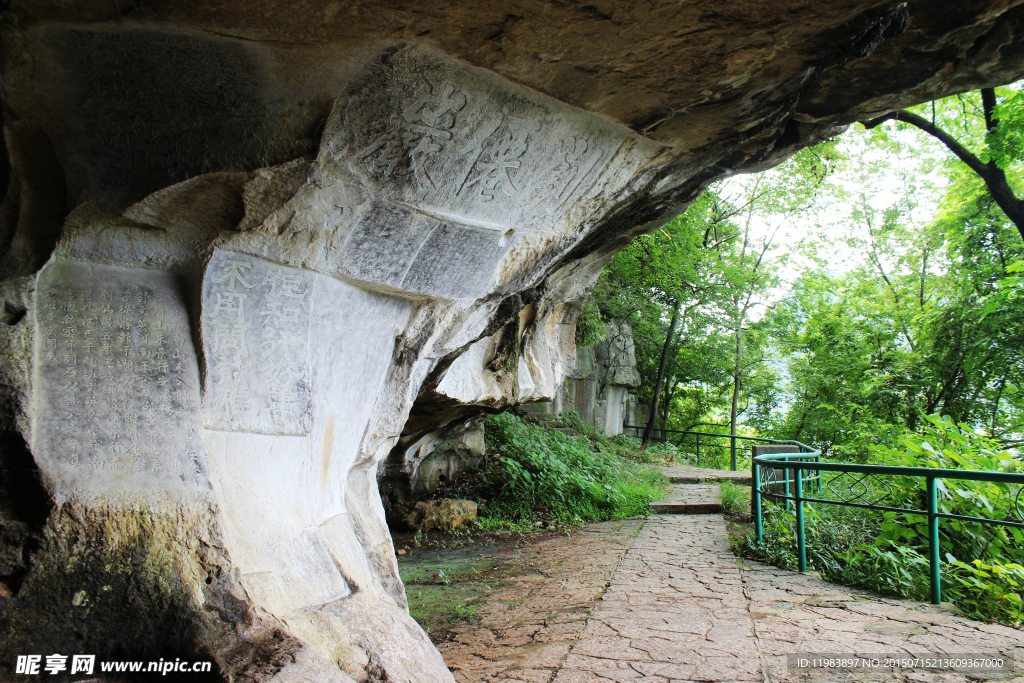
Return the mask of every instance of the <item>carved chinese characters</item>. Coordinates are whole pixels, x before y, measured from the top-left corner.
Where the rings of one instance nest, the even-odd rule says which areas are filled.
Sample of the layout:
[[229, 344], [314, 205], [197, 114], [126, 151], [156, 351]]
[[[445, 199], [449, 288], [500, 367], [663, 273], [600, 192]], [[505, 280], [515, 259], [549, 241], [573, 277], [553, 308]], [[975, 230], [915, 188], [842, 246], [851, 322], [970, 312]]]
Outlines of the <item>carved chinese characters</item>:
[[571, 136], [558, 142], [558, 150], [553, 160], [554, 164], [541, 182], [541, 186], [531, 202], [531, 209], [543, 208], [548, 215], [557, 212], [575, 192], [585, 178], [601, 159], [603, 155], [591, 150], [592, 142], [585, 136]]
[[311, 418], [308, 350], [309, 316], [313, 279], [309, 273], [233, 252], [216, 251], [208, 266], [203, 289], [203, 316], [204, 346], [208, 361], [206, 384], [206, 424], [207, 428], [270, 434], [304, 434], [309, 431]]
[[197, 415], [199, 408], [198, 371], [188, 319], [173, 276], [165, 272], [118, 268], [57, 259], [44, 268], [38, 279], [36, 320], [34, 446], [48, 472], [62, 483], [61, 490], [170, 489], [203, 485]]
[[[370, 133], [369, 143], [354, 156], [376, 177], [407, 183], [410, 176], [416, 196], [436, 206], [461, 206], [466, 217], [487, 215], [486, 205], [498, 199], [511, 206], [510, 198], [526, 197], [531, 208], [542, 206], [549, 212], [559, 209], [580, 186], [582, 180], [603, 161], [607, 161], [620, 140], [608, 140], [601, 134], [562, 137], [563, 124], [537, 103], [513, 102], [510, 111], [479, 112], [475, 107], [467, 107], [467, 95], [451, 83], [422, 81], [414, 96], [391, 105], [398, 110], [389, 114], [389, 124], [383, 131]], [[480, 94], [467, 89], [470, 98]]]
[[344, 115], [345, 139], [333, 140], [336, 158], [353, 160], [353, 169], [380, 182], [385, 197], [445, 214], [454, 221], [473, 225], [490, 224], [495, 229], [552, 230], [551, 218], [585, 195], [624, 143], [623, 129], [594, 117], [583, 122], [571, 108], [527, 90], [500, 85], [484, 74], [457, 68], [416, 48], [402, 48], [365, 78], [353, 91]]
[[417, 47], [404, 45], [363, 72], [327, 126], [316, 176], [337, 181], [337, 187], [359, 187], [363, 200], [346, 209], [337, 240], [330, 247], [325, 271], [390, 292], [401, 291], [448, 299], [471, 299], [484, 296], [499, 279], [511, 275], [500, 267], [511, 249], [523, 254], [522, 239], [540, 246], [556, 235], [574, 234], [589, 218], [592, 208], [607, 200], [599, 195], [626, 183], [659, 152], [659, 146], [601, 118], [591, 116], [529, 90], [495, 79], [492, 74], [458, 65]]
[[496, 191], [513, 198], [522, 192], [523, 180], [516, 184], [517, 177], [523, 167], [523, 158], [527, 152], [531, 134], [539, 129], [539, 124], [506, 116], [498, 116], [492, 120], [498, 125], [484, 127], [484, 131], [493, 130], [467, 152], [470, 159], [462, 181], [456, 190], [456, 196], [466, 191], [479, 202], [490, 202], [494, 200]]
[[438, 88], [436, 94], [429, 84], [423, 83], [410, 104], [392, 118], [389, 130], [379, 137], [356, 157], [383, 171], [384, 175], [402, 176], [412, 173], [421, 185], [432, 188], [436, 187], [426, 168], [426, 161], [443, 150], [445, 142], [452, 139], [451, 130], [455, 122], [455, 114], [465, 108], [466, 98], [449, 84]]

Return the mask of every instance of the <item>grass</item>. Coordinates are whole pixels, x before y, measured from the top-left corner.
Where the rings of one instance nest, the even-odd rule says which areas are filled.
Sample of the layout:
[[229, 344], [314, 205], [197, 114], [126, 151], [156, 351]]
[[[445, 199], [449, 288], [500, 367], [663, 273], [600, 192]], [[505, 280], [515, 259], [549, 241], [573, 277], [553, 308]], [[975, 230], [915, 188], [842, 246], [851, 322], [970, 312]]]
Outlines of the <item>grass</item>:
[[749, 485], [739, 485], [732, 481], [724, 480], [719, 483], [723, 507], [723, 512], [725, 516], [743, 518], [749, 517], [751, 506], [751, 493]]

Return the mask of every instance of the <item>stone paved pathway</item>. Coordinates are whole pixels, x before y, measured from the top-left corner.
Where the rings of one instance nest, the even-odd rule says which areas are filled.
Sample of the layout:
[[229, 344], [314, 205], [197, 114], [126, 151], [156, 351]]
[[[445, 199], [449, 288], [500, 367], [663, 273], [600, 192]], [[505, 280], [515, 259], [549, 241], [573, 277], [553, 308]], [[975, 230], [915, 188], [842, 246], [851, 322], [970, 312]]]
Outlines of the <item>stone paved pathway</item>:
[[751, 562], [741, 562], [729, 551], [724, 520], [718, 515], [660, 516], [650, 517], [618, 569], [602, 600], [597, 604], [581, 636], [555, 678], [554, 682], [629, 681], [633, 683], [682, 683], [687, 681], [900, 680], [920, 682], [982, 680], [962, 674], [908, 673], [871, 676], [829, 673], [795, 675], [788, 672], [787, 653], [1003, 653], [1024, 664], [1024, 632], [956, 617], [941, 608], [880, 597], [827, 583], [816, 578]]
[[[943, 608], [889, 599], [827, 583], [818, 578], [739, 560], [729, 550], [722, 515], [649, 516], [630, 546], [635, 528], [619, 527], [612, 542], [600, 541], [609, 528], [605, 524], [545, 548], [537, 544], [535, 576], [522, 577], [519, 586], [481, 609], [482, 624], [462, 629], [453, 642], [439, 646], [459, 681], [686, 683], [693, 681], [816, 681], [879, 680], [927, 683], [979, 681], [992, 676], [912, 671], [872, 673], [791, 673], [786, 666], [787, 653], [1004, 653], [1024, 667], [1024, 632], [954, 616]], [[601, 597], [604, 576], [612, 578]]]
[[635, 519], [586, 526], [571, 537], [556, 537], [526, 547], [517, 562], [528, 565], [532, 570], [506, 580], [504, 589], [492, 594], [477, 613], [479, 623], [452, 629], [453, 640], [437, 644], [455, 678], [460, 682], [507, 681], [542, 683], [551, 679], [583, 631], [592, 607], [600, 598], [620, 561], [635, 539], [644, 520]]

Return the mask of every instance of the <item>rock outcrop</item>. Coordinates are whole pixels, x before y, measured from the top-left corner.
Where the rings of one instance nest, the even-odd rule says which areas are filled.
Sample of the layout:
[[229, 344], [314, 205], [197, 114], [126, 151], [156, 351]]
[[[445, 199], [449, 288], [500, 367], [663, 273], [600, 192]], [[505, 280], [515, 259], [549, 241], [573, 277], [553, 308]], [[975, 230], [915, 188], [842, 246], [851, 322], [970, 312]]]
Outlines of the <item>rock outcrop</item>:
[[380, 492], [386, 509], [407, 499], [412, 495], [428, 493], [447, 483], [454, 481], [460, 474], [478, 469], [483, 460], [486, 448], [484, 419], [480, 416], [456, 422], [442, 428], [419, 436], [407, 445], [402, 438], [378, 470]]
[[206, 658], [231, 680], [452, 681], [439, 655], [409, 615], [377, 487], [377, 467], [393, 448], [483, 411], [554, 396], [574, 358], [574, 322], [595, 278], [617, 249], [676, 215], [714, 179], [768, 167], [852, 122], [933, 97], [1014, 80], [1024, 74], [1024, 9], [1018, 2], [806, 2], [502, 3], [285, 1], [14, 0], [6, 5], [3, 30], [4, 201], [0, 210], [0, 356], [2, 360], [0, 672], [28, 653], [92, 653], [102, 659]]
[[442, 499], [423, 502], [417, 502], [414, 508], [406, 517], [406, 521], [413, 529], [425, 531], [436, 529], [445, 531], [455, 529], [467, 524], [476, 518], [479, 506], [474, 501], [454, 499]]
[[638, 402], [632, 390], [640, 386], [641, 378], [637, 371], [632, 330], [626, 321], [614, 320], [607, 325], [606, 338], [592, 347], [578, 346], [576, 361], [551, 402], [534, 403], [526, 408], [537, 415], [554, 417], [564, 411], [575, 411], [582, 421], [609, 436], [623, 433], [626, 422], [635, 426], [645, 407]]

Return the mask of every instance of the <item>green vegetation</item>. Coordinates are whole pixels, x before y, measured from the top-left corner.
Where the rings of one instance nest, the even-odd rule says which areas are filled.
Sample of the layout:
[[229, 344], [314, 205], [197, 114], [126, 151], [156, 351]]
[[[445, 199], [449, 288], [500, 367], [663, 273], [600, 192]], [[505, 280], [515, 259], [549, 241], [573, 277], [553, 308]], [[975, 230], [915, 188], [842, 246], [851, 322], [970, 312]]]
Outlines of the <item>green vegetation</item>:
[[751, 498], [750, 487], [745, 485], [741, 486], [731, 481], [724, 480], [719, 483], [721, 496], [723, 507], [723, 513], [728, 517], [743, 517], [749, 515], [751, 506]]
[[630, 459], [637, 447], [628, 448], [623, 439], [607, 439], [583, 425], [576, 414], [563, 415], [566, 423], [582, 433], [576, 437], [551, 428], [529, 423], [510, 412], [488, 417], [486, 431], [490, 463], [484, 474], [492, 497], [481, 513], [481, 523], [485, 529], [537, 519], [552, 519], [562, 523], [576, 524], [642, 515], [649, 511], [649, 502], [659, 497], [665, 481], [662, 475]]
[[479, 609], [489, 595], [498, 590], [510, 569], [505, 560], [488, 555], [488, 547], [467, 547], [469, 548], [421, 550], [412, 555], [399, 558], [399, 565], [412, 617], [431, 635], [442, 634], [453, 625], [474, 620]]
[[[813, 445], [834, 461], [1020, 472], [1024, 425], [1024, 221], [1024, 83], [939, 100], [854, 127], [842, 137], [799, 153], [776, 170], [711, 186], [684, 214], [617, 254], [595, 288], [592, 302], [604, 318], [626, 319], [633, 329], [643, 402], [653, 407], [649, 427], [798, 440]], [[827, 578], [907, 597], [928, 597], [927, 537], [919, 517], [814, 504], [808, 513], [807, 530], [811, 564]], [[943, 520], [943, 594], [971, 615], [1019, 623], [1024, 589], [1024, 540], [1017, 530]], [[960, 514], [1018, 520], [1013, 487], [947, 481], [939, 491], [942, 508]], [[885, 499], [887, 505], [921, 508], [921, 481], [869, 480], [857, 483], [825, 475], [828, 491]], [[773, 508], [766, 525], [765, 544], [745, 549], [782, 566], [796, 567], [793, 515]], [[702, 465], [726, 467], [728, 449], [714, 449], [702, 441]], [[741, 491], [726, 484], [722, 500], [737, 516], [745, 505]], [[692, 441], [675, 456], [676, 462], [692, 462]], [[585, 330], [598, 329], [591, 313]]]
[[[1024, 240], [975, 168], [963, 162], [934, 137], [905, 122], [890, 121], [801, 152], [777, 169], [740, 181], [713, 186], [684, 214], [617, 254], [594, 290], [593, 303], [605, 318], [627, 319], [633, 329], [643, 402], [654, 406], [653, 426], [727, 433], [754, 433], [838, 448], [835, 457], [865, 460], [869, 443], [895, 444], [903, 434], [918, 431], [924, 415], [940, 413], [982, 429], [1009, 447], [1024, 439]], [[978, 92], [924, 105], [911, 112], [935, 122], [964, 149], [1005, 176], [1009, 188], [1019, 194], [1024, 187], [1024, 146], [1014, 125], [1024, 108], [1020, 87], [994, 89], [989, 107]], [[591, 312], [584, 329], [597, 329]]]
[[[927, 516], [873, 511], [820, 504], [805, 505], [805, 527], [809, 565], [830, 580], [916, 600], [928, 600], [929, 580]], [[976, 522], [943, 519], [940, 524], [942, 556], [943, 596], [971, 616], [1019, 625], [1024, 617], [1024, 533], [1018, 528], [993, 526]], [[874, 448], [876, 464], [1024, 473], [1024, 463], [1001, 450], [997, 442], [949, 419], [931, 415], [921, 433], [902, 438], [900, 447], [878, 446]], [[939, 480], [939, 509], [945, 513], [1001, 520], [1013, 519], [1017, 486], [998, 483], [950, 480]], [[920, 509], [925, 507], [922, 479], [907, 477], [852, 478], [849, 474], [825, 473], [824, 497], [847, 500], [860, 495], [859, 500], [888, 506]], [[789, 569], [797, 568], [795, 514], [768, 503], [762, 544], [756, 544], [752, 531], [740, 545], [739, 549]]]

